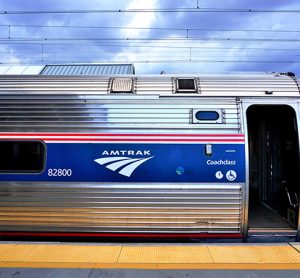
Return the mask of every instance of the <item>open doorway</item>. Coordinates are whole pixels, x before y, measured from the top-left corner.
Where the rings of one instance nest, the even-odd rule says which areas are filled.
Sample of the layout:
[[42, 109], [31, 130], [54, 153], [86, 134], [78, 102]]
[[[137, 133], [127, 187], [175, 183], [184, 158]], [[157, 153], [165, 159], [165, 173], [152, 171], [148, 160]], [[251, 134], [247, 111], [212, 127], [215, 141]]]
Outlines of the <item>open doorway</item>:
[[247, 109], [247, 118], [249, 141], [249, 164], [250, 168], [249, 177], [249, 229], [295, 229], [297, 226], [298, 214], [299, 186], [298, 175], [299, 163], [299, 149], [296, 116], [294, 109], [286, 105], [254, 105]]

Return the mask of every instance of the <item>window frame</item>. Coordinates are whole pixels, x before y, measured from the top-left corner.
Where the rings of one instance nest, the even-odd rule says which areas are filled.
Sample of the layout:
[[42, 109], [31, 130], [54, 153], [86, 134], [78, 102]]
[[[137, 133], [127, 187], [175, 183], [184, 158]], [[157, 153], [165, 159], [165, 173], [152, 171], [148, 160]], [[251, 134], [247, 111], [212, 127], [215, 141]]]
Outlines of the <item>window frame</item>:
[[[224, 109], [192, 109], [192, 123], [195, 124], [220, 124], [225, 123], [224, 118]], [[219, 117], [218, 119], [214, 120], [200, 120], [196, 118], [196, 114], [199, 112], [214, 112], [218, 113]]]
[[[176, 86], [176, 90], [175, 93], [199, 93], [198, 89], [198, 85], [197, 78], [190, 78], [186, 77], [188, 78], [176, 78], [175, 82]], [[193, 80], [194, 84], [194, 89], [180, 89], [179, 86], [179, 80], [188, 80], [186, 79]]]
[[42, 164], [43, 167], [39, 170], [1, 170], [0, 168], [0, 175], [7, 174], [14, 174], [18, 175], [20, 174], [25, 175], [32, 174], [36, 175], [41, 174], [45, 171], [46, 167], [47, 157], [47, 146], [45, 142], [41, 140], [22, 139], [13, 139], [11, 140], [7, 139], [3, 139], [5, 140], [0, 140], [0, 144], [2, 142], [23, 142], [36, 143], [40, 143], [43, 147], [44, 148]]
[[[113, 77], [115, 78], [111, 78], [110, 82], [109, 91], [110, 94], [132, 94], [136, 93], [134, 91], [135, 83], [135, 79], [131, 77]], [[125, 85], [130, 85], [129, 87], [127, 90], [115, 88], [115, 86], [120, 86], [120, 84], [115, 84], [119, 82], [124, 83], [129, 82]], [[130, 84], [128, 83], [130, 82]]]

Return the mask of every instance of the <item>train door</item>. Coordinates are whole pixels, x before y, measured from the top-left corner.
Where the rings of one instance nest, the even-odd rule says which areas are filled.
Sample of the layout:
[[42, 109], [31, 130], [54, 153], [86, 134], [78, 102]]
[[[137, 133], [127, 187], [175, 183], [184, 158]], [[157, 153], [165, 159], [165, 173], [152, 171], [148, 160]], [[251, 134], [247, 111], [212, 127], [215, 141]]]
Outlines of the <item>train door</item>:
[[247, 111], [248, 140], [249, 152], [249, 207], [248, 222], [249, 234], [251, 231], [259, 231], [269, 233], [294, 231], [296, 236], [298, 222], [299, 200], [299, 148], [297, 124], [297, 119], [295, 111], [292, 107], [285, 105], [251, 105]]

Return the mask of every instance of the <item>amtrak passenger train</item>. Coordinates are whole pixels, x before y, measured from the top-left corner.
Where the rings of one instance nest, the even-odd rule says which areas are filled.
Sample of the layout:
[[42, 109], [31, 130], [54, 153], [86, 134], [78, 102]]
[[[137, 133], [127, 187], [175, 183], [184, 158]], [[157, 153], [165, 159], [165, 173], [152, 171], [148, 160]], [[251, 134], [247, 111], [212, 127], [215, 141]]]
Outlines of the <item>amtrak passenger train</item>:
[[201, 238], [242, 240], [246, 241], [252, 237], [281, 237], [293, 241], [300, 240], [299, 209], [299, 136], [300, 114], [300, 83], [293, 73], [246, 73], [240, 74], [158, 75], [49, 76], [43, 75], [0, 75], [0, 236], [84, 236], [107, 237]]

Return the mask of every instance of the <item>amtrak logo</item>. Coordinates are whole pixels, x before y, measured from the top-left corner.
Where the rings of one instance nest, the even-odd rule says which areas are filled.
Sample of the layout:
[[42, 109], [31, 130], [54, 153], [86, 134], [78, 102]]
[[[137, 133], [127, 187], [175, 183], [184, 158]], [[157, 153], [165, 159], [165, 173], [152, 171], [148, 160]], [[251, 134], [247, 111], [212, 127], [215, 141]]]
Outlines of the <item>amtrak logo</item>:
[[[154, 156], [149, 157], [145, 158], [132, 158], [124, 156], [111, 156], [107, 157], [104, 157], [93, 160], [98, 164], [103, 165], [108, 169], [115, 172], [116, 170], [120, 174], [129, 178], [132, 174], [140, 165], [154, 157]], [[103, 155], [107, 155], [124, 154], [125, 152], [128, 154], [137, 154], [137, 152], [129, 151], [115, 151], [107, 152], [109, 151], [105, 151], [101, 154]], [[150, 151], [143, 151], [145, 152], [138, 151], [138, 154], [150, 154]]]

